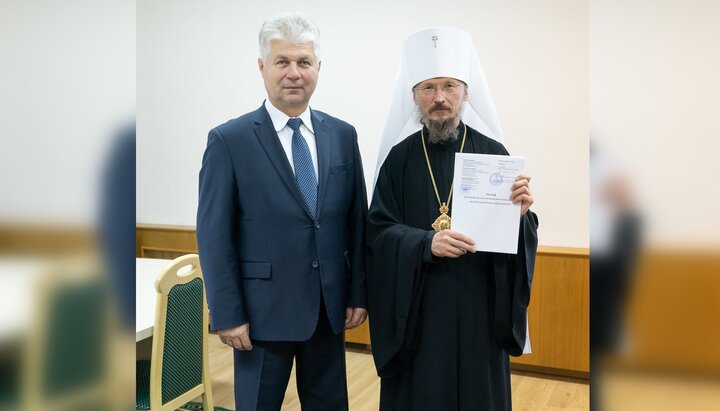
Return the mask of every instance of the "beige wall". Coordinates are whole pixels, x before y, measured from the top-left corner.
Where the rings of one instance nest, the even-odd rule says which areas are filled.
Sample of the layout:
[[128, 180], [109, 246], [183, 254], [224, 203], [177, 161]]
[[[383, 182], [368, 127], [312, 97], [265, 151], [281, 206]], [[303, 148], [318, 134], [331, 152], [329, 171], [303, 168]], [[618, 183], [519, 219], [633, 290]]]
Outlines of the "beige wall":
[[720, 187], [717, 183], [720, 128], [720, 48], [717, 43], [720, 38], [720, 3], [710, 0], [623, 1], [590, 0], [590, 114], [591, 134], [617, 170], [629, 176], [633, 185], [632, 192], [640, 206], [646, 225], [648, 242], [665, 245], [720, 246], [720, 234], [714, 214], [720, 199]]
[[[416, 30], [440, 25], [461, 27], [472, 35], [493, 94], [510, 153], [526, 157], [536, 201], [534, 208], [541, 220], [540, 243], [547, 245], [587, 247], [588, 206], [587, 3], [574, 0], [543, 1], [522, 0], [508, 1], [393, 2], [387, 1], [343, 2], [325, 1], [303, 3], [301, 9], [321, 25], [323, 61], [319, 83], [311, 105], [353, 123], [358, 130], [367, 181], [372, 182], [379, 142], [399, 62], [402, 40]], [[265, 96], [257, 66], [257, 32], [264, 19], [275, 12], [298, 9], [299, 3], [284, 0], [256, 3], [250, 7], [238, 1], [181, 2], [167, 0], [138, 3], [137, 37], [138, 41], [138, 175], [137, 218], [139, 223], [194, 225], [197, 196], [197, 175], [209, 128], [258, 107]]]

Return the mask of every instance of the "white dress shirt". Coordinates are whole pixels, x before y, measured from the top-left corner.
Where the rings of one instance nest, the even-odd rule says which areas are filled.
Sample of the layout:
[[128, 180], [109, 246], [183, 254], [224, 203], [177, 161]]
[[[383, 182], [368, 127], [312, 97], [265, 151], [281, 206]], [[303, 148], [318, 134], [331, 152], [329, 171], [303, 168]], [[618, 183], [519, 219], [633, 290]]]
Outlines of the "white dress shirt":
[[[286, 124], [290, 117], [279, 110], [266, 98], [264, 105], [269, 114], [275, 130], [288, 159], [290, 165], [294, 173], [294, 166], [292, 154], [292, 140], [293, 130]], [[319, 181], [318, 168], [318, 164], [316, 142], [311, 119], [310, 110], [307, 109], [297, 117], [303, 121], [300, 127], [301, 133], [306, 141], [311, 155], [316, 177]]]

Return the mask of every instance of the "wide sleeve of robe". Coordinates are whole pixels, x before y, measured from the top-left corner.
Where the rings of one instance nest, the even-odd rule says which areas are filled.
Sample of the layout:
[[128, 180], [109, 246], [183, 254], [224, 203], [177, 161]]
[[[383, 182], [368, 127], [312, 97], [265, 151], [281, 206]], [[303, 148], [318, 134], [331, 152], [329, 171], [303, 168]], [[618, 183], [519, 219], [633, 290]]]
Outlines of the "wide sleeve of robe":
[[527, 335], [527, 309], [530, 299], [530, 293], [538, 242], [537, 237], [538, 220], [536, 214], [529, 211], [521, 219], [519, 232], [518, 247], [518, 254], [495, 254], [493, 279], [494, 285], [494, 304], [493, 302], [495, 332], [499, 343], [507, 353], [513, 356], [522, 355]]
[[[402, 197], [413, 193], [404, 193], [402, 181], [406, 154], [396, 146], [391, 152], [380, 170], [368, 216], [367, 233], [367, 276], [369, 320], [374, 361], [380, 377], [389, 377], [393, 375], [408, 363], [418, 342], [419, 326], [417, 318], [422, 299], [427, 267], [433, 261], [429, 248], [434, 232], [410, 226], [405, 223], [405, 211], [399, 205], [408, 202]], [[494, 324], [498, 341], [510, 355], [521, 355], [527, 334], [526, 321], [537, 243], [537, 216], [529, 211], [521, 220], [518, 255], [494, 254], [493, 298]]]

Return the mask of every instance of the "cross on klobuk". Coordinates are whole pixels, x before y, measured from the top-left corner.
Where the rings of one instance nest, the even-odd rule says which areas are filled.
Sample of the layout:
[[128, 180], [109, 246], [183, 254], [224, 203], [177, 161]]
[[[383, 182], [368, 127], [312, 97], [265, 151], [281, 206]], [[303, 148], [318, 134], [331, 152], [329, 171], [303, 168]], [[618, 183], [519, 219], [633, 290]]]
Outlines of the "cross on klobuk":
[[433, 35], [431, 38], [434, 43], [434, 47], [437, 48], [437, 40], [440, 38], [436, 35]]

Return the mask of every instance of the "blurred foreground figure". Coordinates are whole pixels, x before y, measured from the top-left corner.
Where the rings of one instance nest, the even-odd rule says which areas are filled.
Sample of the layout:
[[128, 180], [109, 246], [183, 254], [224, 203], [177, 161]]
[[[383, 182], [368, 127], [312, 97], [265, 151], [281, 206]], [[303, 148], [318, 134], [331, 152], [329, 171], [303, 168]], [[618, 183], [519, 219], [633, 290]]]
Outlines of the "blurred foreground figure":
[[618, 350], [621, 340], [622, 320], [631, 281], [631, 277], [640, 248], [640, 219], [633, 205], [631, 189], [627, 177], [612, 173], [598, 156], [597, 152], [591, 149], [591, 249], [591, 297], [590, 301], [591, 313], [591, 352], [601, 355]]
[[590, 294], [590, 329], [591, 371], [593, 375], [591, 382], [591, 408], [598, 411], [601, 406], [602, 388], [600, 377], [603, 371], [603, 363], [609, 355], [617, 353], [620, 349], [624, 336], [623, 332], [626, 306], [633, 271], [640, 245], [640, 220], [632, 202], [632, 195], [627, 177], [615, 173], [596, 149], [591, 146], [590, 161], [591, 180], [590, 213], [590, 273], [591, 277]]
[[[120, 398], [133, 386], [130, 375], [120, 375], [123, 368], [127, 369], [134, 351], [130, 333], [134, 319], [134, 225], [135, 149], [134, 126], [121, 132], [105, 161], [98, 236], [93, 227], [62, 222], [30, 222], [4, 223], [0, 228], [0, 288], [6, 292], [0, 302], [0, 410], [118, 410], [122, 401], [129, 405], [130, 396]], [[117, 303], [124, 308], [118, 316]]]

